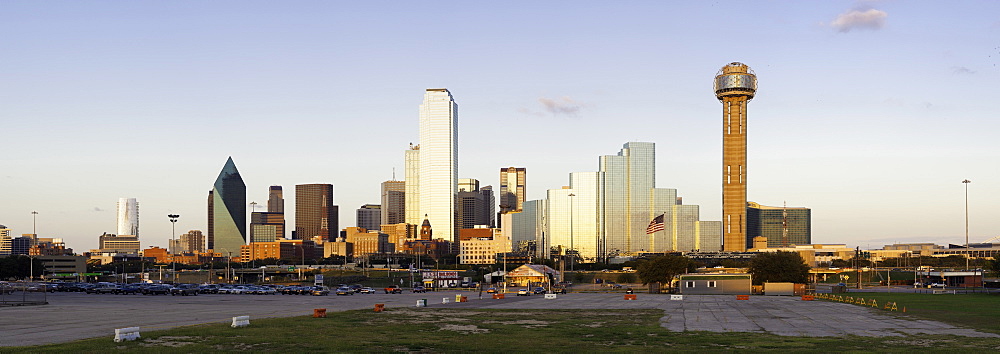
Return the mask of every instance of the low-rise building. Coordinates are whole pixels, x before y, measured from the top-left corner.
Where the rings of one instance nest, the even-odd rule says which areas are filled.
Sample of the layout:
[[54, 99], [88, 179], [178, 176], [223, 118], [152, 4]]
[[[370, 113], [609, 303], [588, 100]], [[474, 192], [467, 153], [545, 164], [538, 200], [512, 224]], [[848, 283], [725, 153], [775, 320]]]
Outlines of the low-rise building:
[[[497, 260], [497, 254], [511, 252], [512, 245], [510, 238], [504, 235], [503, 231], [499, 228], [477, 228], [473, 229], [462, 229], [459, 234], [461, 239], [463, 234], [467, 235], [464, 239], [460, 241], [459, 250], [460, 264], [495, 264]], [[489, 236], [480, 236], [487, 235], [487, 231]]]
[[752, 290], [751, 274], [685, 274], [679, 276], [678, 287], [681, 294], [688, 295], [750, 295]]

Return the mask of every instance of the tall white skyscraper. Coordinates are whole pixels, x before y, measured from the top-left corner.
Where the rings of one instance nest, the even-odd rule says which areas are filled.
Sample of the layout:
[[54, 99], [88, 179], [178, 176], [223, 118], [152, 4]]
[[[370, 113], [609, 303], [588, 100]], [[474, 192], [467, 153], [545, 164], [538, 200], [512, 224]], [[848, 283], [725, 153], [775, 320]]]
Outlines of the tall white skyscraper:
[[405, 195], [404, 204], [405, 222], [414, 225], [421, 225], [423, 220], [423, 215], [420, 211], [420, 174], [420, 145], [415, 146], [411, 143], [409, 148], [405, 153], [405, 176], [404, 187]]
[[[420, 128], [419, 157], [419, 195], [415, 198], [419, 200], [419, 211], [417, 215], [425, 215], [432, 225], [435, 238], [457, 241], [457, 232], [455, 228], [455, 195], [457, 191], [458, 175], [458, 106], [447, 89], [427, 89], [422, 103], [419, 108]], [[406, 200], [410, 200], [409, 194]]]
[[136, 198], [119, 198], [117, 206], [117, 229], [118, 235], [130, 235], [139, 236], [138, 203]]

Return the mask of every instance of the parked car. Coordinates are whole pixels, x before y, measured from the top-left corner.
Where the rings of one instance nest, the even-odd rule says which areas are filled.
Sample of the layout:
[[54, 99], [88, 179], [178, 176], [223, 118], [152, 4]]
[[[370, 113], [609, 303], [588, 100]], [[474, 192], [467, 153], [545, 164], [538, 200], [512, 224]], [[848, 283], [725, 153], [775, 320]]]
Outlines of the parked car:
[[113, 293], [122, 295], [131, 294], [137, 294], [143, 289], [139, 285], [135, 284], [125, 284], [117, 288], [117, 290]]
[[532, 294], [527, 290], [529, 289], [519, 289], [517, 293], [517, 296], [529, 296]]
[[412, 290], [413, 293], [426, 293], [427, 291], [426, 287], [418, 286], [416, 288], [415, 286]]
[[402, 289], [398, 286], [397, 285], [393, 285], [383, 289], [386, 294], [400, 294], [402, 293]]
[[360, 291], [360, 293], [367, 294], [374, 294], [376, 290], [370, 287], [363, 287]]
[[553, 287], [552, 292], [552, 293], [557, 294], [566, 294], [567, 292], [566, 288], [564, 287]]
[[329, 294], [330, 293], [329, 289], [325, 286], [314, 286], [310, 292], [311, 295], [316, 296], [325, 296]]
[[154, 286], [149, 286], [143, 289], [142, 292], [143, 295], [166, 295], [170, 293], [170, 287], [166, 285], [152, 285]]
[[544, 287], [535, 287], [532, 292], [535, 294], [545, 294], [546, 291]]
[[199, 293], [204, 294], [214, 294], [218, 293], [220, 286], [216, 284], [204, 284], [199, 286], [198, 285], [199, 291]]
[[497, 293], [497, 289], [495, 287], [491, 287], [486, 290], [487, 293]]
[[928, 286], [932, 288], [945, 288], [946, 286], [946, 284], [940, 283], [932, 283]]
[[180, 284], [170, 289], [170, 294], [173, 296], [179, 295], [184, 296], [192, 295], [196, 296], [199, 293], [197, 285], [191, 284]]
[[114, 284], [97, 284], [96, 286], [86, 289], [85, 292], [89, 294], [113, 294], [118, 290], [118, 286]]
[[354, 293], [355, 292], [348, 287], [341, 287], [336, 290], [336, 295], [340, 296], [343, 295], [353, 295]]

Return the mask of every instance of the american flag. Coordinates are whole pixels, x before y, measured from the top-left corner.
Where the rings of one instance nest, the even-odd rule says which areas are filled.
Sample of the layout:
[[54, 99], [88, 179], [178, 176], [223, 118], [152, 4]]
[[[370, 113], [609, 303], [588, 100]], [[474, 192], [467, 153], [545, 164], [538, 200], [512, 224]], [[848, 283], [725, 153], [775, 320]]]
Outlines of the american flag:
[[648, 234], [652, 234], [658, 231], [662, 231], [665, 229], [664, 220], [664, 214], [661, 214], [652, 220], [647, 228], [646, 233]]

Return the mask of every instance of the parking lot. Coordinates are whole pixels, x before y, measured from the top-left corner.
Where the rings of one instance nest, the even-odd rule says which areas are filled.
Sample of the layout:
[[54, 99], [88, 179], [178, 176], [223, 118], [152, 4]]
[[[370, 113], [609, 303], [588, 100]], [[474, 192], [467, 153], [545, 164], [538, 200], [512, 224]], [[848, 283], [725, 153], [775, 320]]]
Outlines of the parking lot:
[[[996, 336], [938, 322], [895, 317], [884, 312], [847, 304], [816, 301], [802, 301], [792, 297], [753, 297], [748, 301], [737, 301], [731, 296], [687, 296], [681, 301], [671, 301], [668, 295], [639, 294], [637, 300], [627, 301], [619, 294], [589, 294], [571, 293], [550, 301], [538, 295], [518, 298], [509, 293], [506, 299], [494, 300], [484, 293], [481, 301], [478, 292], [451, 292], [413, 294], [358, 294], [350, 296], [268, 295], [239, 295], [205, 294], [196, 296], [103, 295], [79, 293], [53, 293], [48, 296], [50, 305], [0, 308], [0, 317], [17, 321], [0, 321], [0, 346], [34, 345], [105, 336], [110, 339], [115, 328], [138, 326], [145, 330], [151, 330], [214, 322], [229, 322], [233, 316], [248, 315], [253, 318], [311, 315], [314, 308], [325, 308], [329, 311], [372, 309], [376, 303], [383, 303], [387, 308], [414, 307], [418, 300], [426, 299], [430, 308], [560, 309], [661, 309], [665, 312], [660, 324], [672, 331], [754, 332], [791, 336], [896, 336], [925, 333], [971, 336]], [[456, 293], [468, 296], [469, 303], [453, 303]], [[450, 303], [441, 304], [446, 297]]]

